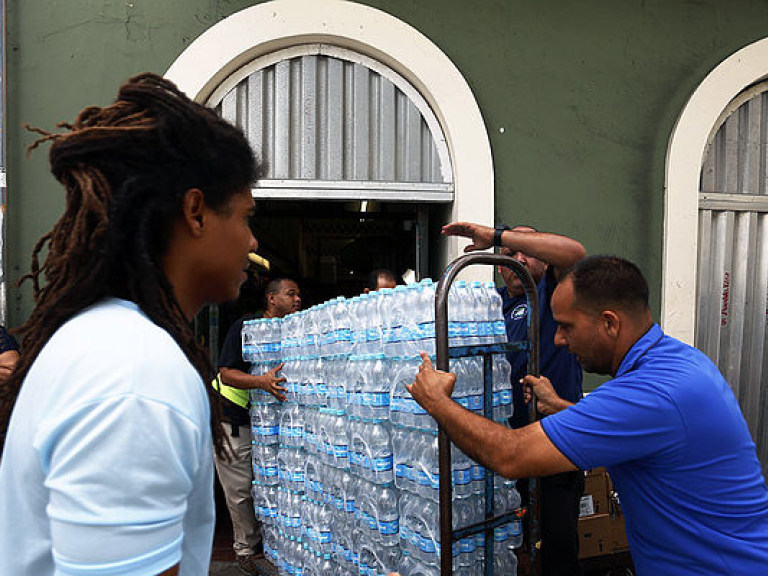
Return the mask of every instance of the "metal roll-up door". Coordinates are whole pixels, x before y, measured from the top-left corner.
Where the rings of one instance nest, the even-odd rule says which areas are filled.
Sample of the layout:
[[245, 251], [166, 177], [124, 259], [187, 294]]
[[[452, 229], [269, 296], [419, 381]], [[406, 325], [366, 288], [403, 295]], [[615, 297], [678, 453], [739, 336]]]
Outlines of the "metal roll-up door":
[[768, 112], [768, 83], [763, 82], [743, 92], [728, 107], [718, 122], [705, 152], [699, 197], [699, 237], [697, 293], [696, 345], [716, 363], [736, 394], [756, 445], [764, 472], [768, 475], [768, 250]]
[[395, 72], [379, 62], [342, 48], [324, 45], [306, 45], [295, 47], [261, 58], [242, 69], [215, 92], [208, 104], [219, 108], [222, 115], [242, 128], [255, 148], [268, 162], [268, 172], [253, 194], [259, 198], [282, 199], [365, 200], [448, 203], [453, 201], [453, 177], [447, 145], [438, 121], [419, 92]]

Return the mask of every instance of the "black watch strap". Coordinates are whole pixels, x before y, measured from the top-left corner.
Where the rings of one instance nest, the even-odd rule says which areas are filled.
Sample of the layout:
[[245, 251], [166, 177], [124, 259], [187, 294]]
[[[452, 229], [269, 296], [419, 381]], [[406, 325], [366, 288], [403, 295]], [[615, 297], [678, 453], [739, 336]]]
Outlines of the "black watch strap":
[[507, 225], [503, 224], [495, 225], [494, 234], [493, 245], [497, 247], [501, 246], [502, 235], [503, 231], [511, 229]]

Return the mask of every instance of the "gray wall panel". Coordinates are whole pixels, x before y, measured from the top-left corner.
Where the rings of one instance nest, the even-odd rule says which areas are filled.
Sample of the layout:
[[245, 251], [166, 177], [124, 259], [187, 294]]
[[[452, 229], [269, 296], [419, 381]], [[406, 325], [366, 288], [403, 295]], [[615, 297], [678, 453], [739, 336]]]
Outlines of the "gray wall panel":
[[696, 345], [715, 361], [734, 391], [756, 443], [764, 471], [768, 472], [768, 391], [764, 381], [768, 376], [768, 241], [768, 205], [765, 201], [766, 189], [766, 160], [768, 156], [768, 98], [765, 86], [753, 88], [735, 100], [726, 112], [708, 148], [702, 165], [699, 222], [698, 285]]
[[[267, 176], [258, 184], [261, 189], [279, 190], [283, 197], [306, 197], [307, 190], [322, 190], [327, 183], [333, 183], [334, 196], [364, 197], [369, 191], [379, 199], [391, 190], [412, 190], [411, 200], [446, 202], [452, 199], [452, 169], [441, 164], [448, 158], [444, 135], [432, 133], [431, 125], [424, 113], [396, 83], [386, 75], [389, 70], [380, 65], [375, 71], [362, 63], [326, 54], [327, 46], [314, 53], [310, 50], [256, 69], [229, 92], [220, 103], [220, 110], [242, 127], [253, 145], [268, 162]], [[439, 195], [435, 193], [434, 184], [442, 184]], [[377, 187], [370, 184], [383, 183]]]

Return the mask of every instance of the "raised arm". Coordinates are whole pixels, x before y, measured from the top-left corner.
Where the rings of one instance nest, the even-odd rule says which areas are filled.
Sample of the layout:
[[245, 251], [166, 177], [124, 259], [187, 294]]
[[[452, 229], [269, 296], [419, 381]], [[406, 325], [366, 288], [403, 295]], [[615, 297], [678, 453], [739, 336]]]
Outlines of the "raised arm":
[[[551, 233], [531, 231], [505, 230], [501, 236], [502, 246], [516, 252], [519, 251], [538, 259], [560, 270], [566, 269], [586, 256], [586, 250], [580, 242], [566, 236]], [[486, 249], [493, 246], [494, 229], [483, 225], [465, 222], [456, 222], [443, 226], [442, 233], [447, 236], [463, 236], [471, 239], [473, 243], [464, 248], [465, 252]]]

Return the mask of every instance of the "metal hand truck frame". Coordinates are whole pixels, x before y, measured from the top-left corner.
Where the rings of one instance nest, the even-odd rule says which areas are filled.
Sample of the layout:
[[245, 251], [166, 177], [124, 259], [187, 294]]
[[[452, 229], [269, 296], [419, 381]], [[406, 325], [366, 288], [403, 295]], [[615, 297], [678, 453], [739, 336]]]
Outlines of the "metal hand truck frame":
[[[449, 371], [449, 358], [468, 356], [483, 356], [484, 402], [483, 415], [492, 420], [493, 405], [492, 355], [509, 351], [528, 351], [528, 373], [539, 377], [539, 306], [536, 286], [526, 267], [509, 256], [489, 253], [471, 253], [459, 257], [449, 264], [436, 288], [435, 305], [436, 366], [438, 370]], [[475, 263], [509, 267], [521, 281], [528, 304], [528, 340], [500, 344], [457, 347], [449, 347], [448, 330], [448, 295], [451, 284], [462, 269]], [[465, 537], [485, 531], [485, 576], [493, 576], [493, 528], [509, 523], [517, 515], [514, 511], [495, 517], [493, 511], [494, 473], [487, 469], [485, 476], [485, 520], [453, 531], [452, 524], [452, 475], [450, 439], [443, 427], [438, 427], [439, 485], [440, 545], [440, 576], [452, 575], [453, 543]], [[538, 523], [535, 512], [530, 517], [529, 549], [532, 567], [537, 557], [535, 546], [538, 541]], [[529, 407], [529, 422], [537, 421], [536, 398], [532, 397]], [[536, 510], [535, 495], [531, 502]], [[535, 494], [536, 490], [532, 486], [530, 494]]]

